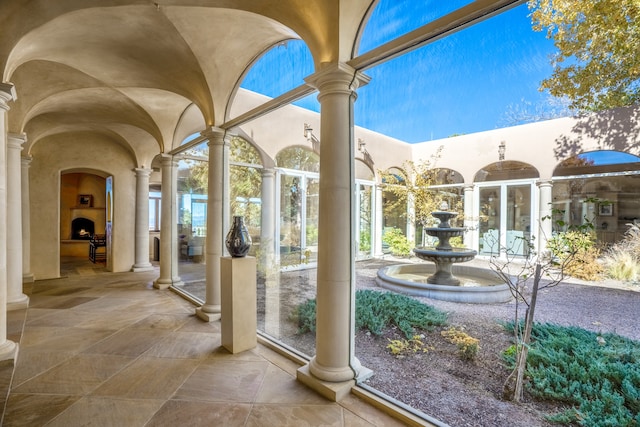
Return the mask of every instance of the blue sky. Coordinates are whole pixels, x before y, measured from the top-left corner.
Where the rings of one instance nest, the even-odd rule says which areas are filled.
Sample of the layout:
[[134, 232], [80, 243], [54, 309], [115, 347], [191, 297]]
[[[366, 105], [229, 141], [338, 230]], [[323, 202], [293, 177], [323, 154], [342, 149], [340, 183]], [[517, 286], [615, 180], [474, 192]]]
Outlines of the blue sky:
[[[520, 108], [524, 105], [543, 105], [548, 99], [547, 95], [538, 91], [541, 80], [550, 75], [552, 71], [549, 59], [555, 50], [553, 43], [545, 38], [545, 34], [532, 31], [527, 5], [523, 5], [365, 72], [372, 79], [369, 84], [359, 89], [354, 112], [356, 124], [408, 142], [419, 142], [448, 137], [455, 134], [465, 134], [512, 125], [506, 121], [507, 111]], [[365, 29], [360, 46], [361, 53], [414, 29], [467, 3], [459, 0], [405, 1], [381, 0]], [[252, 69], [243, 83], [242, 87], [271, 96], [276, 96], [303, 83], [303, 78], [313, 73], [313, 66], [310, 55], [302, 42], [294, 41], [269, 51]], [[297, 104], [318, 111], [316, 94]]]

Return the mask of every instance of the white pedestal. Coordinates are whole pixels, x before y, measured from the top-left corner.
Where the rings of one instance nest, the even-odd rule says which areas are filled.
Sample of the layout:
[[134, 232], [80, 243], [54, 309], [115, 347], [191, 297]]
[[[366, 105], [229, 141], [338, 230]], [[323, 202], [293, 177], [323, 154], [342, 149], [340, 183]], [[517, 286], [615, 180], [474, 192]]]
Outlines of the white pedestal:
[[220, 257], [221, 279], [221, 345], [234, 354], [254, 348], [257, 344], [257, 314], [256, 285], [256, 259], [252, 257], [237, 258], [227, 257]]

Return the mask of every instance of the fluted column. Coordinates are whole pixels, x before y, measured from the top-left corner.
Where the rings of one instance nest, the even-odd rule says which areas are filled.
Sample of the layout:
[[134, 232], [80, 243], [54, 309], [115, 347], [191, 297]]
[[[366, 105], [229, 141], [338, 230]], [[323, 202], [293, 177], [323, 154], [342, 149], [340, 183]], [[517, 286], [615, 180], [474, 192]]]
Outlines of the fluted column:
[[23, 293], [22, 285], [23, 281], [22, 216], [21, 185], [21, 157], [22, 145], [26, 140], [26, 135], [9, 134], [7, 138], [7, 251], [7, 310], [16, 310], [26, 308], [29, 302], [28, 296]]
[[474, 187], [472, 183], [471, 185], [465, 185], [463, 189], [464, 193], [463, 203], [464, 201], [464, 225], [465, 229], [464, 236], [464, 243], [467, 248], [473, 249], [477, 249], [477, 239], [478, 233], [473, 213], [474, 211]]
[[22, 244], [23, 254], [22, 261], [23, 265], [22, 269], [23, 273], [23, 283], [30, 283], [34, 281], [34, 276], [31, 270], [31, 250], [30, 246], [31, 241], [30, 234], [30, 195], [29, 174], [29, 170], [32, 159], [29, 157], [21, 157], [21, 181], [22, 195], [21, 199], [22, 209]]
[[143, 167], [134, 169], [136, 177], [136, 183], [135, 238], [135, 262], [132, 268], [134, 272], [148, 271], [153, 269], [152, 265], [149, 261], [149, 178], [152, 170]]
[[[298, 378], [328, 397], [338, 401], [349, 391], [354, 379], [359, 377], [364, 372], [354, 354], [355, 274], [355, 195], [353, 119], [353, 103], [356, 97], [355, 90], [360, 84], [368, 82], [365, 77], [346, 64], [331, 64], [306, 80], [319, 90], [318, 100], [321, 106], [321, 152], [319, 190], [319, 221], [317, 288], [316, 354], [308, 365], [299, 370]], [[344, 386], [331, 387], [332, 393], [322, 388], [317, 380], [335, 383], [342, 382]]]
[[154, 283], [154, 287], [160, 289], [165, 289], [171, 286], [182, 285], [178, 272], [177, 209], [176, 199], [177, 195], [177, 172], [178, 162], [170, 155], [163, 155], [161, 163], [162, 175], [162, 196], [161, 219], [160, 256], [160, 276]]
[[[8, 102], [16, 98], [15, 90], [13, 84], [0, 83], [0, 248], [7, 248], [7, 163], [6, 159], [7, 143], [7, 131], [6, 127], [7, 115], [9, 108]], [[0, 250], [0, 360], [14, 359], [17, 351], [17, 345], [13, 341], [7, 340], [7, 261], [6, 250]]]
[[224, 237], [223, 233], [224, 213], [225, 186], [224, 181], [227, 174], [224, 166], [228, 164], [225, 159], [227, 150], [225, 139], [225, 133], [223, 129], [213, 127], [202, 133], [209, 140], [208, 185], [207, 212], [207, 228], [205, 268], [206, 276], [205, 301], [203, 305], [196, 309], [196, 315], [201, 319], [208, 322], [221, 319], [221, 296], [220, 259], [223, 255]]
[[541, 254], [547, 250], [547, 242], [552, 236], [552, 230], [553, 222], [551, 218], [552, 216], [552, 193], [553, 185], [551, 180], [542, 180], [537, 183], [539, 191], [539, 235], [537, 236], [538, 244], [538, 253]]

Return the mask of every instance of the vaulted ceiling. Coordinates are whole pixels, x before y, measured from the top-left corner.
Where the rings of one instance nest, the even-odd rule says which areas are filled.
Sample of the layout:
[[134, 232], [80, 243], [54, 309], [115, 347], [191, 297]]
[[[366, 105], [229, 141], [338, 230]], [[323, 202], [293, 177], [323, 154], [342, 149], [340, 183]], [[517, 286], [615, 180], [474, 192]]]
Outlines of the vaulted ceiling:
[[323, 63], [350, 60], [362, 25], [375, 0], [155, 0], [1, 0], [0, 5], [0, 66], [4, 81], [15, 84], [17, 99], [11, 104], [8, 127], [9, 132], [28, 134], [26, 150], [51, 136], [70, 132], [97, 133], [127, 147], [138, 163], [178, 146], [187, 133], [223, 124], [228, 119], [230, 104], [243, 77], [253, 62], [272, 46], [286, 40], [302, 38], [309, 48], [317, 68]]

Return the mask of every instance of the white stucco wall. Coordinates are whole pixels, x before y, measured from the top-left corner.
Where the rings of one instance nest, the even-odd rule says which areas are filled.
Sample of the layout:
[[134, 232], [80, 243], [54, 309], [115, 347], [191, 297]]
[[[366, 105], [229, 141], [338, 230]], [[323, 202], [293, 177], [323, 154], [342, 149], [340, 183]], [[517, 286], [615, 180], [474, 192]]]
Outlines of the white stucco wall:
[[134, 262], [135, 200], [135, 176], [132, 170], [136, 165], [130, 152], [108, 140], [94, 134], [82, 133], [55, 135], [37, 143], [32, 150], [33, 161], [30, 169], [31, 231], [32, 242], [31, 247], [32, 271], [37, 280], [60, 277], [60, 251], [60, 172], [69, 169], [99, 171], [114, 178], [113, 260], [113, 271], [129, 271]]
[[413, 161], [426, 160], [442, 145], [442, 157], [437, 163], [437, 167], [454, 169], [463, 175], [466, 183], [472, 183], [476, 172], [488, 165], [498, 161], [498, 147], [503, 140], [506, 145], [505, 160], [519, 161], [530, 164], [538, 170], [541, 179], [550, 179], [556, 166], [562, 161], [575, 154], [599, 150], [614, 150], [640, 155], [640, 108], [625, 107], [577, 118], [563, 118], [516, 126], [420, 143], [413, 145]]

